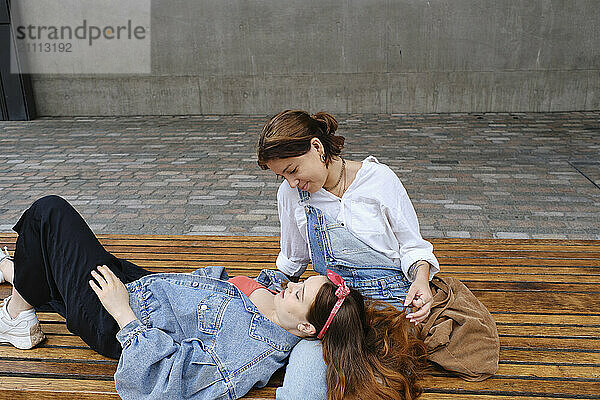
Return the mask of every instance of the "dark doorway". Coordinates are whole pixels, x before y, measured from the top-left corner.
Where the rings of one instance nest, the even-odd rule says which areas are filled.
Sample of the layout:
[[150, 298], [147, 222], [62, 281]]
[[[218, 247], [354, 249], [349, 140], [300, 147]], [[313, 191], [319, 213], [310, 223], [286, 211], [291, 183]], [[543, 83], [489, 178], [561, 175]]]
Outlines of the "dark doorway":
[[10, 18], [10, 5], [8, 0], [0, 0], [0, 120], [30, 120], [35, 118], [35, 109], [33, 100], [31, 83], [29, 75], [18, 73], [11, 73], [11, 59], [17, 55], [11, 53]]

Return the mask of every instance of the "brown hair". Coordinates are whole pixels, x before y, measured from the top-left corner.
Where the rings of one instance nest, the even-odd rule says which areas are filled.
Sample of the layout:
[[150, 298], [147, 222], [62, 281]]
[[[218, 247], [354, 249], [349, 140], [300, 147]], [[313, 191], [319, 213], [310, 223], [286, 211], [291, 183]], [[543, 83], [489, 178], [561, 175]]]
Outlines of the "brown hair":
[[268, 169], [266, 163], [271, 160], [283, 158], [300, 156], [308, 152], [310, 148], [310, 142], [312, 138], [318, 138], [324, 146], [324, 153], [326, 166], [331, 160], [332, 156], [338, 156], [343, 148], [345, 137], [334, 134], [338, 127], [337, 121], [331, 114], [324, 112], [319, 112], [311, 116], [306, 111], [298, 110], [286, 110], [274, 116], [264, 125], [257, 144], [258, 165], [263, 169]]
[[[415, 399], [423, 392], [418, 382], [427, 368], [425, 345], [414, 334], [404, 311], [400, 311], [385, 302], [366, 299], [354, 288], [349, 293], [322, 339], [323, 353], [327, 368], [327, 400], [339, 400], [346, 399], [361, 400], [372, 399], [395, 400], [399, 399], [410, 400]], [[336, 286], [331, 282], [326, 282], [319, 291], [307, 315], [307, 319], [319, 332], [325, 323], [337, 299], [335, 295]]]

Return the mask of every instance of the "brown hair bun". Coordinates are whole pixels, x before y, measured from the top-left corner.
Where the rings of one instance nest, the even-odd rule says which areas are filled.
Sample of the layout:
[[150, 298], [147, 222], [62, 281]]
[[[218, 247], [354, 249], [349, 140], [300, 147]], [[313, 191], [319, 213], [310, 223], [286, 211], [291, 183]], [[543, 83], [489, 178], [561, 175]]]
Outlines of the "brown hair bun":
[[338, 125], [337, 120], [331, 114], [324, 112], [318, 112], [311, 117], [323, 124], [324, 133], [333, 135], [337, 129]]

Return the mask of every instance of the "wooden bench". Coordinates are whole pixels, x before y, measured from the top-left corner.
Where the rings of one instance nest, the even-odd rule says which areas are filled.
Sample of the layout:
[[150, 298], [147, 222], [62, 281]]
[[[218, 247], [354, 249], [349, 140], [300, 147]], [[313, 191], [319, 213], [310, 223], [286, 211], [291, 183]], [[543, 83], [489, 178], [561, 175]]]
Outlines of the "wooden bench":
[[[490, 310], [497, 322], [501, 343], [501, 360], [497, 376], [482, 382], [466, 382], [442, 372], [434, 372], [424, 380], [424, 399], [467, 399], [480, 400], [503, 399], [600, 399], [600, 241], [503, 240], [431, 239], [445, 275], [450, 275], [462, 280]], [[90, 349], [77, 337], [67, 331], [63, 318], [54, 313], [40, 313], [39, 317], [48, 340], [36, 349], [21, 351], [7, 344], [0, 344], [0, 398], [73, 399], [117, 399], [112, 377], [118, 362], [99, 355]], [[206, 265], [225, 265], [231, 275], [244, 274], [254, 277], [261, 268], [273, 268], [279, 246], [278, 237], [168, 236], [129, 235], [99, 235], [100, 240], [108, 250], [118, 257], [128, 259], [154, 272], [189, 272]], [[244, 399], [273, 399], [276, 387], [282, 380], [282, 371], [278, 371], [265, 388], [252, 390]], [[16, 234], [0, 234], [0, 245], [14, 249]], [[10, 295], [10, 286], [4, 283], [0, 288], [0, 298]]]

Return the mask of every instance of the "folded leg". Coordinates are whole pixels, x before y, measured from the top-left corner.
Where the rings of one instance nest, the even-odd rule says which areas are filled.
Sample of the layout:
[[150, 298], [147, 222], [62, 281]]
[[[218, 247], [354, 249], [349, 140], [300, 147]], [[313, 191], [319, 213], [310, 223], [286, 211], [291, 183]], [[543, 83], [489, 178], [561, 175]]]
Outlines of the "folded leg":
[[116, 322], [103, 307], [88, 283], [91, 278], [90, 272], [99, 265], [107, 265], [125, 284], [151, 273], [127, 261], [117, 258], [104, 249], [87, 224], [75, 209], [65, 200], [57, 196], [46, 196], [36, 201], [24, 213], [13, 229], [19, 234], [14, 257], [14, 286], [27, 302], [37, 308], [47, 306], [66, 317], [68, 330], [79, 336], [95, 351], [112, 358], [119, 358], [122, 349], [115, 336], [119, 328]]

